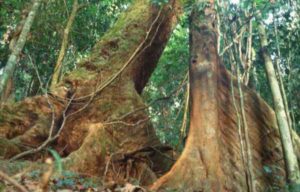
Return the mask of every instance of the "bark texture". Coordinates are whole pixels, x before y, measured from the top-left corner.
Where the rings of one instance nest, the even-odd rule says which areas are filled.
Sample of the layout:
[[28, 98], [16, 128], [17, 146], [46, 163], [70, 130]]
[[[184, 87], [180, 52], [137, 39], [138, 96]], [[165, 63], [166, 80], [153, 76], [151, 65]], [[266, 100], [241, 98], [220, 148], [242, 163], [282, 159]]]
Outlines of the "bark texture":
[[289, 182], [296, 184], [300, 184], [300, 173], [297, 159], [296, 155], [294, 151], [291, 134], [291, 130], [289, 125], [287, 111], [285, 111], [285, 107], [281, 90], [278, 80], [277, 80], [275, 71], [271, 57], [267, 50], [268, 42], [265, 29], [262, 23], [258, 26], [261, 43], [263, 56], [265, 63], [265, 67], [271, 90], [274, 103], [274, 107], [278, 124], [279, 129], [284, 152], [284, 157], [288, 174], [288, 178]]
[[33, 3], [32, 8], [28, 15], [26, 19], [20, 35], [17, 42], [16, 43], [13, 47], [13, 50], [11, 55], [10, 55], [8, 60], [4, 69], [4, 71], [0, 79], [0, 95], [2, 95], [5, 90], [5, 89], [10, 78], [12, 78], [14, 70], [15, 70], [19, 57], [20, 54], [26, 42], [27, 36], [29, 32], [36, 14], [40, 5], [41, 1], [39, 0], [35, 0]]
[[80, 5], [78, 4], [78, 0], [74, 0], [72, 10], [66, 26], [64, 30], [61, 47], [57, 61], [55, 65], [53, 75], [52, 77], [50, 89], [54, 89], [56, 84], [59, 82], [62, 68], [63, 60], [65, 56], [66, 51], [68, 47], [69, 37], [70, 32], [72, 28], [73, 23], [75, 20], [76, 15], [79, 9], [80, 9]]
[[11, 100], [13, 100], [13, 95], [12, 95], [14, 88], [14, 84], [12, 76], [11, 78], [9, 78], [6, 84], [5, 89], [6, 90], [3, 90], [0, 100], [2, 101], [0, 102], [7, 102]]
[[[143, 184], [151, 184], [156, 178], [155, 172], [164, 172], [171, 163], [160, 154], [171, 149], [160, 144], [148, 119], [147, 114], [142, 110], [145, 106], [139, 95], [142, 91], [156, 65], [170, 34], [180, 9], [178, 2], [174, 0], [161, 9], [151, 5], [148, 0], [136, 0], [132, 7], [122, 15], [113, 28], [97, 43], [89, 57], [78, 64], [78, 68], [66, 76], [53, 90], [51, 94], [30, 98], [16, 104], [2, 105], [0, 115], [0, 155], [8, 158], [29, 148], [38, 146], [48, 138], [49, 132], [53, 131], [52, 136], [60, 133], [52, 146], [65, 158], [64, 162], [67, 167], [78, 172], [102, 176], [107, 180], [126, 182], [133, 178], [137, 179]], [[152, 185], [152, 189], [157, 190], [171, 188], [181, 191], [248, 191], [245, 169], [241, 156], [241, 149], [237, 125], [237, 117], [232, 97], [239, 101], [237, 81], [227, 72], [217, 56], [216, 36], [211, 9], [201, 12], [201, 21], [197, 21], [198, 13], [194, 15], [195, 24], [191, 29], [191, 61], [190, 65], [191, 84], [192, 118], [189, 135], [184, 152], [171, 171]], [[263, 191], [273, 184], [282, 185], [284, 174], [281, 145], [273, 111], [265, 102], [249, 89], [243, 86], [247, 124], [252, 148], [255, 182], [258, 191]], [[231, 96], [231, 84], [233, 84], [235, 95]]]
[[150, 184], [155, 178], [153, 171], [161, 171], [161, 167], [165, 168], [166, 164], [160, 151], [167, 151], [171, 149], [162, 146], [155, 134], [153, 127], [149, 122], [147, 114], [142, 110], [145, 106], [139, 94], [143, 89], [156, 65], [170, 35], [180, 10], [180, 4], [174, 0], [162, 8], [156, 7], [147, 0], [136, 0], [131, 8], [119, 18], [115, 25], [95, 46], [90, 56], [78, 64], [78, 68], [67, 75], [53, 90], [51, 94], [26, 99], [14, 105], [3, 105], [0, 115], [0, 136], [4, 139], [0, 139], [1, 151], [0, 155], [10, 157], [27, 148], [40, 145], [48, 136], [50, 131], [54, 137], [59, 132], [58, 137], [52, 145], [63, 156], [68, 156], [65, 160], [65, 164], [71, 169], [81, 172], [105, 177], [106, 179], [127, 180], [133, 177], [142, 181], [142, 183]]
[[[240, 95], [238, 89], [238, 83], [236, 79], [227, 72], [224, 66], [220, 63], [217, 51], [217, 38], [215, 26], [214, 11], [208, 4], [200, 4], [199, 7], [205, 7], [200, 11], [195, 9], [191, 16], [190, 37], [190, 48], [191, 56], [190, 60], [191, 110], [190, 130], [185, 148], [181, 156], [169, 172], [155, 182], [151, 187], [154, 190], [163, 191], [167, 189], [176, 189], [180, 191], [248, 191], [250, 190], [248, 179], [250, 179], [243, 158], [238, 126], [237, 112], [241, 113], [241, 109], [239, 105]], [[254, 190], [251, 191], [266, 191], [274, 187], [282, 187], [285, 181], [285, 175], [282, 148], [274, 114], [272, 110], [260, 97], [245, 86], [242, 86], [244, 97], [245, 117], [249, 133], [250, 150], [252, 155], [251, 162], [253, 166], [252, 174]], [[231, 93], [232, 88], [234, 89], [234, 97]], [[234, 108], [237, 104], [238, 111]]]

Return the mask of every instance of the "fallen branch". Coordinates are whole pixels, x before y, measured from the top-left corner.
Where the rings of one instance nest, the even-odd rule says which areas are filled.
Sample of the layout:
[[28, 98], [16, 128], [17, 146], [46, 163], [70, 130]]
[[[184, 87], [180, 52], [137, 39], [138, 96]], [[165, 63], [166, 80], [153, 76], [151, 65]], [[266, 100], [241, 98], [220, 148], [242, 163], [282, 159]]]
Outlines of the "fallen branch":
[[17, 182], [17, 181], [6, 174], [4, 172], [0, 171], [0, 178], [1, 178], [12, 184], [14, 187], [18, 189], [18, 191], [23, 192], [29, 192], [26, 188]]

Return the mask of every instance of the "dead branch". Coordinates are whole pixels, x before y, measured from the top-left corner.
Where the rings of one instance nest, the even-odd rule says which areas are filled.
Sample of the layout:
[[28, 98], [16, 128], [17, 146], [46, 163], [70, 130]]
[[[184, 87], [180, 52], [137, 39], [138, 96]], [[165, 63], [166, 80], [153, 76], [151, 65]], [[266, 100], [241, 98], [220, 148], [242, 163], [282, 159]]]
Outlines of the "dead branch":
[[29, 192], [26, 188], [17, 182], [17, 181], [6, 174], [4, 172], [0, 171], [0, 178], [1, 178], [12, 184], [17, 190], [18, 188], [18, 191], [23, 192]]

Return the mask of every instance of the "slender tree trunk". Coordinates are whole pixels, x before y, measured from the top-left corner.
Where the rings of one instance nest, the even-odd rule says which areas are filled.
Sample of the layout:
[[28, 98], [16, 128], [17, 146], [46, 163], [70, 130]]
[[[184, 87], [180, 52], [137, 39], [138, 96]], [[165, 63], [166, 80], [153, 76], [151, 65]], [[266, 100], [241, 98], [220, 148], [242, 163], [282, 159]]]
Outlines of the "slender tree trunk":
[[[243, 158], [245, 161], [245, 174], [247, 182], [247, 187], [248, 187], [247, 191], [251, 192], [256, 191], [255, 185], [254, 170], [253, 161], [253, 157], [251, 148], [252, 148], [249, 136], [249, 132], [247, 120], [245, 112], [244, 95], [244, 93], [242, 88], [242, 84], [243, 76], [245, 75], [241, 75], [240, 71], [240, 67], [237, 61], [239, 60], [239, 62], [244, 69], [247, 70], [249, 65], [244, 57], [242, 50], [242, 45], [243, 33], [245, 32], [241, 32], [241, 37], [238, 43], [238, 45], [234, 44], [232, 49], [229, 54], [230, 54], [231, 60], [234, 62], [230, 65], [233, 65], [232, 70], [236, 75], [237, 79], [237, 85], [239, 97], [239, 107], [237, 111], [237, 116], [239, 117], [240, 115], [240, 120], [241, 124], [239, 129], [241, 129], [241, 136], [238, 136], [241, 138], [241, 142], [243, 142], [243, 146], [242, 144], [241, 146], [243, 152], [244, 150]], [[234, 33], [236, 33], [236, 26], [234, 26]], [[247, 82], [243, 82], [245, 83], [243, 84], [247, 86]], [[234, 89], [233, 85], [230, 89]], [[245, 58], [248, 55], [246, 54]], [[249, 46], [249, 44], [246, 45]]]
[[1, 99], [1, 102], [6, 102], [11, 99], [12, 99], [12, 93], [14, 89], [13, 77], [12, 77], [8, 79], [7, 84], [5, 87], [5, 89], [2, 93], [0, 101]]
[[73, 23], [75, 19], [77, 13], [80, 7], [79, 3], [78, 5], [78, 0], [74, 0], [73, 3], [72, 11], [69, 18], [65, 30], [64, 28], [63, 38], [60, 51], [59, 54], [54, 70], [50, 87], [51, 90], [53, 90], [58, 82], [59, 82], [62, 68], [63, 61], [66, 51], [68, 47], [69, 35], [72, 28]]
[[246, 159], [247, 159], [246, 170], [247, 168], [248, 191], [251, 192], [255, 192], [257, 191], [255, 187], [255, 179], [253, 175], [254, 168], [253, 163], [253, 157], [251, 147], [252, 149], [251, 143], [249, 137], [249, 132], [246, 115], [245, 114], [245, 109], [243, 91], [241, 87], [240, 76], [239, 77], [239, 73], [240, 75], [239, 68], [236, 70], [238, 70], [237, 75], [238, 87], [240, 99], [241, 116], [243, 127], [243, 134], [245, 141], [245, 146], [247, 154]]
[[259, 32], [261, 43], [263, 56], [265, 63], [265, 67], [267, 75], [271, 89], [273, 98], [275, 111], [281, 138], [284, 154], [285, 163], [286, 163], [288, 181], [294, 184], [300, 184], [300, 175], [299, 168], [296, 155], [295, 154], [290, 131], [289, 126], [288, 120], [284, 105], [283, 100], [281, 93], [279, 84], [277, 80], [274, 67], [270, 56], [267, 50], [268, 42], [265, 29], [263, 25], [264, 24], [260, 24], [258, 30], [259, 28]]
[[4, 90], [5, 92], [5, 89], [10, 78], [12, 77], [19, 59], [19, 56], [26, 42], [26, 39], [31, 27], [41, 2], [41, 0], [34, 0], [32, 8], [28, 15], [23, 27], [22, 31], [19, 37], [17, 42], [13, 48], [12, 54], [10, 55], [8, 60], [4, 69], [3, 75], [1, 76], [0, 83], [0, 94], [1, 96]]
[[[275, 32], [276, 40], [276, 46], [277, 54], [275, 62], [275, 71], [277, 71], [278, 78], [277, 78], [279, 82], [281, 92], [284, 105], [286, 114], [287, 117], [290, 130], [294, 128], [293, 127], [290, 112], [287, 98], [284, 83], [282, 78], [282, 74], [279, 65], [280, 60], [281, 56], [280, 47], [278, 38], [278, 34], [277, 19], [274, 19]], [[273, 13], [275, 16], [275, 10], [274, 8]], [[293, 137], [292, 138], [293, 140]]]
[[[247, 39], [247, 50], [246, 55], [247, 57], [245, 62], [243, 78], [243, 82], [246, 86], [247, 85], [249, 84], [250, 74], [252, 67], [253, 58], [252, 53], [252, 39], [253, 23], [252, 25], [253, 20], [251, 19], [250, 18], [248, 30], [249, 31], [249, 35]], [[246, 14], [247, 16], [249, 15], [247, 14]]]

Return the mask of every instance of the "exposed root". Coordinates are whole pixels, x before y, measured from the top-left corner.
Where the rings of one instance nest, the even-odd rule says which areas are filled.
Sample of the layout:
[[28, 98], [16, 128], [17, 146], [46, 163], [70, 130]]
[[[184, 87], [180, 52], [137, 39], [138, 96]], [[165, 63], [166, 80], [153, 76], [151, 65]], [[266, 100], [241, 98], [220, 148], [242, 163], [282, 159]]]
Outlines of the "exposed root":
[[110, 151], [114, 147], [110, 140], [105, 132], [104, 126], [100, 123], [96, 124], [92, 124], [88, 125], [88, 134], [85, 139], [83, 143], [79, 149], [73, 152], [66, 158], [65, 157], [64, 163], [68, 169], [78, 172], [87, 172], [91, 174], [99, 175], [104, 172], [105, 164], [106, 159], [106, 153]]
[[[21, 158], [29, 154], [34, 156], [48, 146], [55, 148], [62, 157], [66, 157], [65, 164], [73, 170], [99, 176], [105, 175], [106, 178], [119, 178], [127, 181], [133, 178], [146, 181], [151, 182], [156, 178], [153, 170], [164, 173], [166, 168], [170, 166], [170, 160], [165, 160], [159, 152], [153, 150], [149, 152], [136, 151], [143, 148], [157, 146], [159, 142], [145, 112], [136, 110], [145, 107], [139, 93], [141, 93], [157, 63], [170, 35], [180, 10], [180, 1], [172, 0], [164, 7], [156, 7], [148, 0], [135, 0], [131, 8], [118, 19], [113, 28], [106, 33], [96, 45], [88, 58], [78, 64], [78, 68], [70, 73], [52, 90], [51, 94], [27, 99], [14, 105], [3, 105], [0, 112], [0, 136], [6, 139], [0, 140], [4, 147], [0, 154], [1, 156], [10, 157], [29, 148], [18, 147], [23, 145], [29, 146], [30, 150], [18, 155], [12, 159]], [[125, 118], [119, 119], [130, 111], [136, 111]], [[115, 158], [123, 154], [128, 157], [124, 158]], [[157, 162], [162, 162], [157, 166]]]

